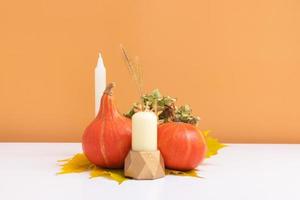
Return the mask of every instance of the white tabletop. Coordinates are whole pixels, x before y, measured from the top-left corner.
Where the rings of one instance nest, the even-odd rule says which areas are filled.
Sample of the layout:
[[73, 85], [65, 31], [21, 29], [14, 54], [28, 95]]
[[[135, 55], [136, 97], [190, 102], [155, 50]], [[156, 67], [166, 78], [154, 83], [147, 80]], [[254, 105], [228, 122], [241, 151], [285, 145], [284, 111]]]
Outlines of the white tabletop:
[[182, 199], [189, 200], [197, 199], [208, 200], [269, 200], [300, 199], [300, 145], [280, 145], [232, 144], [220, 151], [220, 154], [207, 160], [199, 167], [200, 173], [204, 178], [200, 179], [189, 177], [168, 176], [161, 179], [149, 181], [136, 181], [134, 180], [126, 181], [120, 185], [113, 181], [101, 178], [89, 179], [87, 173], [62, 175], [57, 176], [55, 173], [59, 171], [59, 167], [55, 161], [70, 157], [76, 153], [81, 152], [81, 144], [75, 143], [0, 143], [0, 199], [7, 200], [64, 200], [68, 199], [73, 200], [91, 200], [110, 199], [122, 200], [126, 199], [149, 200], [161, 199], [168, 200]]

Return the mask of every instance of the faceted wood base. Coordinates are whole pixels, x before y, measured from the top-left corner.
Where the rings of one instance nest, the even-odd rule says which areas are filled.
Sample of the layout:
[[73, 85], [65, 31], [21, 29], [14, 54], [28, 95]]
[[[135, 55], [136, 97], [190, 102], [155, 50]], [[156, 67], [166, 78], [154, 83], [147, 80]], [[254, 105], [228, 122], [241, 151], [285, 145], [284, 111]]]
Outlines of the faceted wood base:
[[163, 159], [159, 150], [155, 151], [141, 152], [137, 151], [133, 151], [131, 150], [128, 154], [125, 160], [125, 165], [124, 170], [125, 176], [130, 177], [136, 179], [155, 179], [160, 178], [165, 176], [164, 160]]

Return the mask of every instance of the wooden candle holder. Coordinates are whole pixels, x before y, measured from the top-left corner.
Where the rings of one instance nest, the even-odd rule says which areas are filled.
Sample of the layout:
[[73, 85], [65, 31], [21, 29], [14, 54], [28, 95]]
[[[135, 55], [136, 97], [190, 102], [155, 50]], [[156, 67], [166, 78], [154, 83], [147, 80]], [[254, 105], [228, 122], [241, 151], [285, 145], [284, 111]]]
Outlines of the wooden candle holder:
[[131, 150], [128, 154], [125, 160], [125, 164], [124, 171], [126, 177], [129, 177], [140, 180], [147, 179], [155, 179], [160, 178], [165, 176], [165, 172], [164, 161], [159, 150], [155, 151], [135, 151]]

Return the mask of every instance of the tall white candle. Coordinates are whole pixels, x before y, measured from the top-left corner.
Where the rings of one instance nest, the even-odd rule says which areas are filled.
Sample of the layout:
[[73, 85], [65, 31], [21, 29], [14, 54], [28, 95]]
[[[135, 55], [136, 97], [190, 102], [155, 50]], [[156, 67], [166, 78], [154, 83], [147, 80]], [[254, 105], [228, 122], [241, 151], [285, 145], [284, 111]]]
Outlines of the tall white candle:
[[132, 117], [132, 150], [137, 151], [156, 151], [157, 149], [157, 116], [152, 112], [137, 112], [139, 113], [135, 113]]
[[95, 115], [97, 115], [99, 111], [101, 98], [106, 86], [106, 71], [101, 54], [100, 52], [99, 55], [97, 65], [95, 69], [95, 105]]

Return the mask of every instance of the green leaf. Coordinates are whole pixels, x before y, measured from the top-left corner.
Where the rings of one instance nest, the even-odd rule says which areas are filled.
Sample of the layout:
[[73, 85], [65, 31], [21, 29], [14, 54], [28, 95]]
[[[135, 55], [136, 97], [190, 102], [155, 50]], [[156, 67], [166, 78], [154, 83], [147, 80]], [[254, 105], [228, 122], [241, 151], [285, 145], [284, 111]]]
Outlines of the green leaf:
[[209, 130], [205, 130], [207, 131], [203, 131], [202, 133], [204, 137], [206, 142], [207, 148], [206, 158], [208, 158], [212, 156], [217, 155], [218, 151], [222, 148], [227, 146], [226, 145], [219, 142], [218, 139], [214, 138], [211, 135], [210, 137], [210, 133], [211, 131]]
[[156, 89], [152, 91], [152, 94], [153, 98], [157, 99], [161, 98], [161, 95], [158, 89]]

